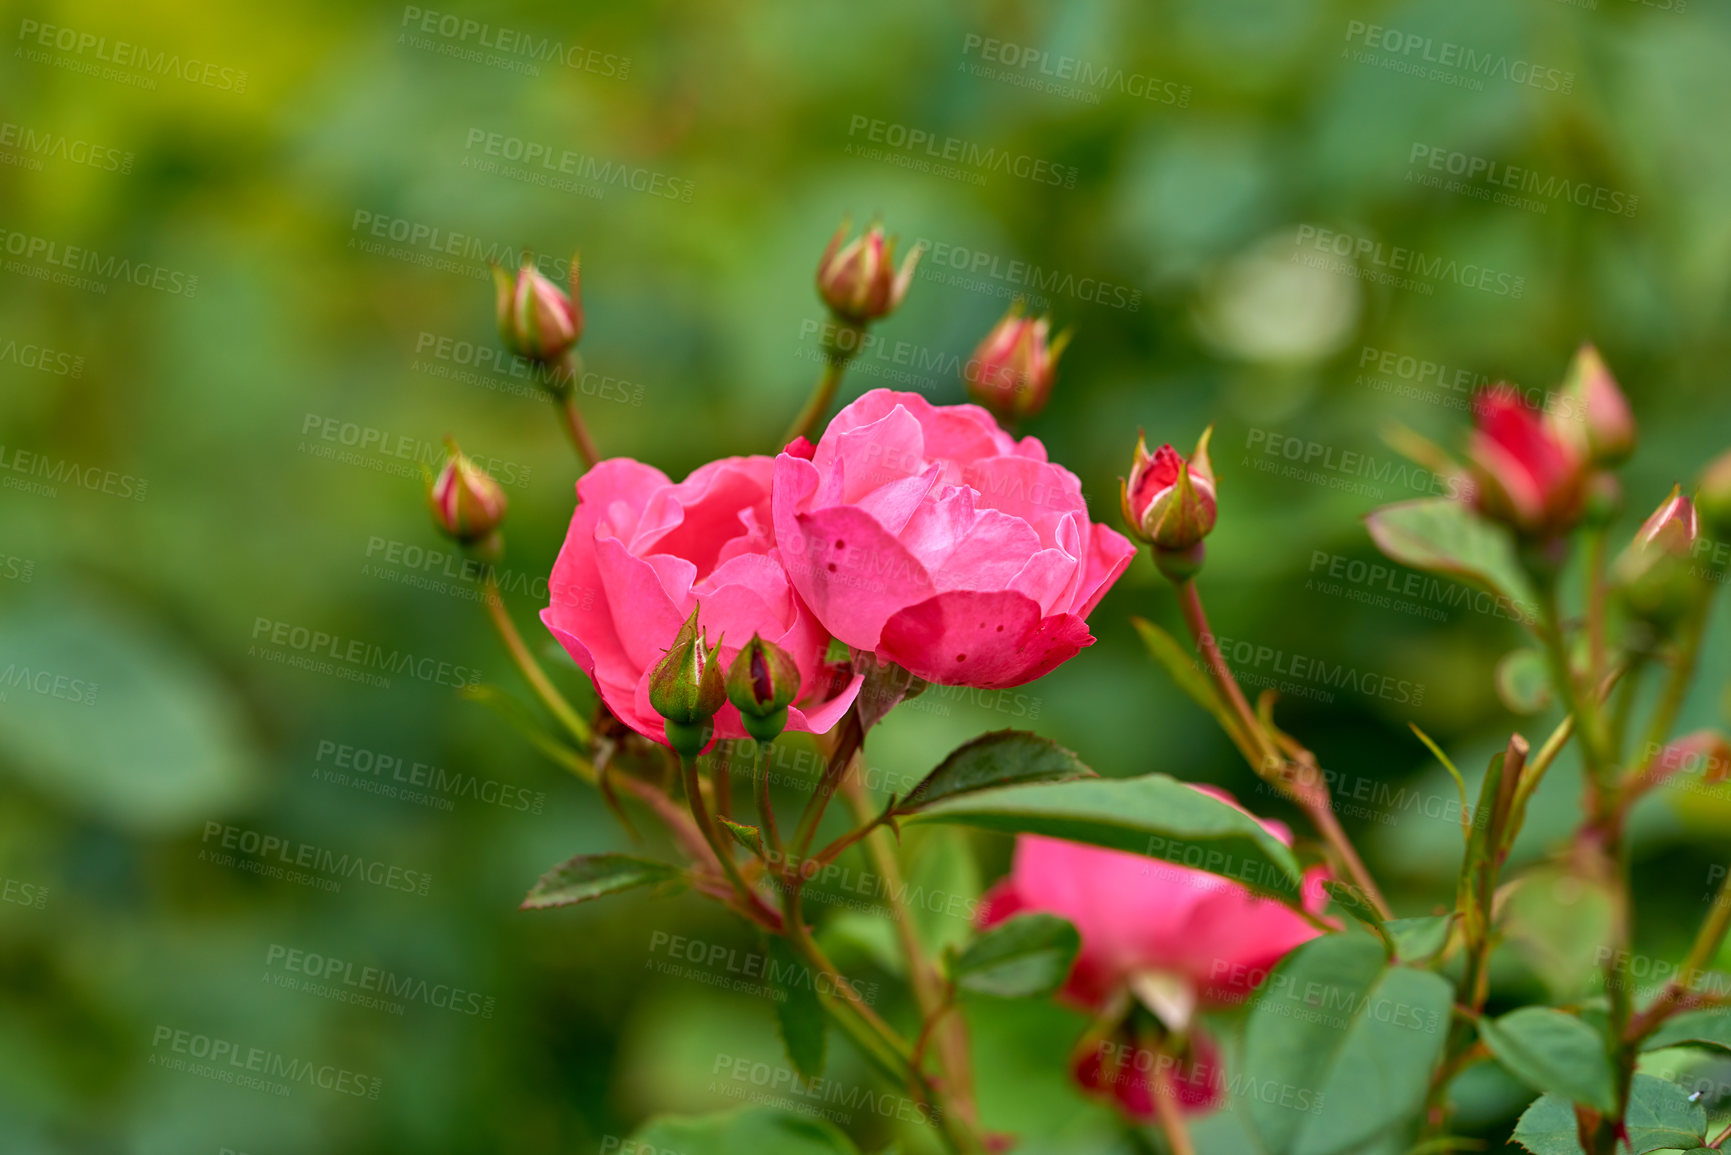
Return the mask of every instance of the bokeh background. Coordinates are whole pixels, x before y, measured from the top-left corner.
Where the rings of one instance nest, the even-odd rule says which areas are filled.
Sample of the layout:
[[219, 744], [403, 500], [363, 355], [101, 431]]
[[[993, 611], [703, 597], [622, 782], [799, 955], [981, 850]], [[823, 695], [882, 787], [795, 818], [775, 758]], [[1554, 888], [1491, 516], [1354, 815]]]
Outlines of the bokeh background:
[[[818, 373], [815, 258], [844, 214], [932, 244], [907, 301], [848, 375], [844, 396], [885, 385], [961, 401], [958, 363], [1017, 294], [1076, 330], [1051, 407], [1026, 427], [1081, 476], [1098, 518], [1116, 525], [1116, 487], [1139, 429], [1185, 447], [1211, 422], [1224, 509], [1204, 579], [1219, 633], [1253, 646], [1252, 674], [1320, 664], [1385, 675], [1406, 689], [1370, 694], [1298, 677], [1280, 711], [1350, 794], [1346, 820], [1405, 915], [1448, 899], [1459, 848], [1452, 787], [1407, 729], [1415, 722], [1474, 768], [1518, 726], [1537, 739], [1551, 723], [1508, 713], [1490, 671], [1522, 638], [1512, 621], [1440, 594], [1391, 594], [1358, 519], [1375, 505], [1431, 491], [1380, 439], [1390, 421], [1458, 445], [1471, 383], [1505, 377], [1543, 397], [1581, 340], [1598, 341], [1642, 423], [1626, 527], [1731, 440], [1727, 278], [1731, 271], [1731, 16], [1685, 0], [1289, 2], [498, 5], [25, 3], [6, 6], [0, 153], [0, 1137], [8, 1153], [610, 1151], [649, 1114], [734, 1106], [736, 1063], [782, 1064], [769, 1002], [729, 970], [759, 948], [749, 931], [691, 895], [525, 914], [515, 906], [537, 874], [569, 855], [630, 845], [596, 797], [451, 684], [471, 673], [526, 701], [461, 568], [427, 522], [420, 475], [449, 433], [509, 482], [508, 607], [575, 695], [580, 681], [534, 623], [573, 498], [574, 462], [550, 408], [496, 351], [487, 254], [583, 255], [585, 412], [604, 452], [647, 459], [676, 477], [715, 455], [769, 450]], [[1224, 784], [1261, 812], [1291, 818], [1139, 649], [1128, 615], [1176, 623], [1169, 596], [1142, 559], [1093, 616], [1098, 645], [1010, 697], [935, 693], [896, 714], [870, 745], [877, 790], [904, 788], [962, 739], [1003, 725], [1036, 729], [1112, 776], [1158, 771]], [[1144, 1142], [1068, 1089], [1062, 1058], [1084, 1023], [1049, 1005], [972, 1005], [985, 1117], [1038, 1151], [1135, 1150]], [[1673, 958], [1691, 934], [1731, 831], [1731, 803], [1697, 790], [1653, 799], [1640, 811], [1638, 945]], [[1499, 961], [1497, 998], [1572, 999], [1585, 990], [1595, 911], [1566, 881], [1540, 879], [1562, 915], [1534, 915]], [[948, 941], [1009, 856], [1001, 838], [908, 838], [907, 868], [940, 902], [925, 931]], [[828, 939], [893, 1017], [904, 1014], [872, 904], [842, 883], [823, 912]], [[200, 1054], [263, 1052], [343, 1077], [258, 1089], [192, 1070]], [[1491, 1067], [1461, 1081], [1463, 1120], [1496, 1147], [1527, 1097]], [[1521, 849], [1537, 864], [1577, 814], [1570, 766], [1543, 790]], [[1720, 617], [1684, 724], [1723, 720], [1730, 635]], [[869, 1149], [928, 1141], [867, 1104], [842, 1124]], [[841, 1040], [831, 1040], [838, 1085], [883, 1090]], [[794, 750], [780, 787], [790, 800], [814, 770]]]

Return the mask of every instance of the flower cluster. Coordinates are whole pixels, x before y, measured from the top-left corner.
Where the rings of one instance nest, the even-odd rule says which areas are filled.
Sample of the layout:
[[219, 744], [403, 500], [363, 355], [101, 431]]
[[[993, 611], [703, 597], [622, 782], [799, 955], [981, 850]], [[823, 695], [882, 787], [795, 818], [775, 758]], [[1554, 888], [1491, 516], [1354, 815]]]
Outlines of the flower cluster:
[[[554, 569], [543, 621], [594, 683], [609, 711], [641, 734], [660, 741], [662, 721], [650, 702], [652, 669], [695, 607], [726, 665], [757, 635], [790, 654], [805, 693], [790, 705], [789, 730], [821, 733], [832, 727], [857, 694], [859, 680], [824, 668], [824, 654], [832, 637], [932, 682], [987, 688], [1016, 686], [1043, 675], [1094, 641], [1084, 620], [1132, 559], [1133, 548], [1119, 533], [1090, 521], [1077, 477], [1049, 460], [1037, 438], [1014, 440], [975, 405], [936, 406], [917, 395], [875, 389], [840, 411], [816, 444], [798, 440], [776, 457], [740, 457], [711, 462], [677, 485], [655, 468], [622, 458], [604, 461], [577, 482], [578, 505]], [[725, 739], [744, 735], [737, 707], [723, 706], [714, 732]]]

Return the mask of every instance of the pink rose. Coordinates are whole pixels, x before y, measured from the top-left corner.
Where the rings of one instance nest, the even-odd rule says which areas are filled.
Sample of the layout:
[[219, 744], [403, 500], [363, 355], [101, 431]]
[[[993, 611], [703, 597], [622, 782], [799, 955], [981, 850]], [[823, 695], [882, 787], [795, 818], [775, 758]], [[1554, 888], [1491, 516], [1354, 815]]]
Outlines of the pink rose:
[[[826, 733], [853, 702], [861, 680], [857, 675], [834, 695], [823, 659], [830, 638], [792, 591], [770, 534], [770, 483], [775, 464], [766, 456], [728, 458], [705, 464], [677, 485], [655, 468], [623, 457], [600, 462], [577, 482], [578, 504], [550, 579], [550, 602], [541, 619], [594, 683], [608, 710], [636, 731], [656, 741], [664, 741], [663, 721], [649, 703], [649, 674], [697, 603], [709, 642], [720, 640], [724, 667], [757, 632], [789, 653], [799, 668], [802, 691], [789, 713], [788, 730]], [[726, 704], [715, 718], [718, 738], [737, 738], [745, 734], [735, 707]]]
[[[988, 927], [1021, 912], [1038, 911], [1059, 915], [1077, 926], [1082, 948], [1061, 992], [1065, 1000], [1095, 1015], [1110, 1013], [1130, 992], [1173, 1029], [1183, 1031], [1196, 1009], [1229, 1005], [1242, 1000], [1291, 949], [1319, 935], [1317, 927], [1280, 902], [1258, 896], [1224, 877], [1154, 858], [1026, 834], [1017, 839], [1012, 870], [982, 901], [977, 921]], [[1073, 1072], [1084, 1087], [1111, 1094], [1129, 1114], [1147, 1118], [1153, 1107], [1146, 1075], [1161, 1068], [1147, 1061], [1112, 1064], [1107, 1060], [1133, 1057], [1140, 1044], [1131, 1037], [1116, 1045], [1096, 1031], [1072, 1061]], [[1187, 1063], [1164, 1059], [1183, 1106], [1193, 1110], [1207, 1109], [1218, 1099], [1218, 1069], [1213, 1044], [1192, 1028]], [[1316, 867], [1304, 878], [1303, 906], [1314, 913], [1326, 906], [1325, 870]], [[1260, 820], [1264, 828], [1289, 846], [1292, 832], [1278, 821]], [[1224, 790], [1192, 784], [1192, 788], [1242, 809]]]
[[864, 395], [835, 416], [815, 448], [801, 438], [776, 458], [773, 519], [776, 539], [795, 589], [833, 636], [934, 682], [993, 688], [1015, 686], [1043, 675], [1093, 642], [1084, 619], [1128, 565], [1135, 547], [1116, 531], [1090, 522], [1077, 477], [1047, 460], [1043, 444], [1031, 437], [1016, 441], [975, 405], [935, 406], [916, 394], [879, 389]]

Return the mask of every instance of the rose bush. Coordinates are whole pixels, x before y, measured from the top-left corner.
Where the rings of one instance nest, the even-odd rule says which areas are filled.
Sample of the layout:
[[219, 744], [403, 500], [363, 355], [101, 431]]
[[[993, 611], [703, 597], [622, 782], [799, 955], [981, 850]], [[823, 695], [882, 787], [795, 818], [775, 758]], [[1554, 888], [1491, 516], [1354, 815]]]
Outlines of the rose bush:
[[815, 446], [796, 440], [775, 461], [774, 505], [775, 539], [794, 587], [826, 629], [842, 642], [897, 664], [928, 681], [991, 688], [1020, 685], [1048, 672], [1093, 642], [1085, 618], [1129, 564], [1135, 549], [1120, 533], [1091, 521], [1076, 476], [1050, 461], [1037, 438], [1016, 439], [1002, 431], [989, 413], [974, 405], [934, 406], [919, 395], [878, 388], [838, 412]]
[[[1454, 494], [1395, 503], [1365, 516], [1374, 543], [1397, 563], [1519, 605], [1540, 652], [1516, 650], [1495, 683], [1511, 711], [1566, 710], [1542, 744], [1513, 732], [1487, 765], [1474, 803], [1447, 752], [1415, 725], [1414, 738], [1451, 772], [1461, 792], [1459, 873], [1447, 895], [1397, 892], [1402, 918], [1340, 823], [1322, 760], [1278, 719], [1276, 694], [1250, 699], [1219, 645], [1199, 588], [1208, 536], [1223, 518], [1206, 429], [1189, 457], [1139, 441], [1121, 490], [1123, 516], [1169, 584], [1190, 647], [1148, 617], [1131, 619], [1149, 653], [1223, 733], [1264, 788], [1304, 817], [1308, 838], [1248, 812], [1223, 791], [1159, 773], [1109, 778], [1045, 736], [1006, 728], [953, 748], [910, 790], [884, 794], [866, 760], [867, 736], [925, 680], [988, 689], [1028, 683], [1093, 643], [1087, 618], [1133, 558], [1129, 540], [1090, 519], [1077, 478], [975, 405], [936, 406], [917, 394], [870, 390], [819, 430], [854, 351], [906, 291], [913, 259], [894, 275], [880, 229], [856, 246], [827, 253], [819, 286], [841, 340], [823, 339], [824, 369], [777, 457], [723, 457], [678, 483], [636, 460], [596, 461], [564, 375], [554, 397], [585, 469], [542, 619], [590, 680], [602, 706], [585, 720], [538, 665], [497, 594], [503, 494], [456, 452], [428, 496], [438, 526], [482, 565], [485, 606], [525, 679], [570, 742], [507, 710], [563, 768], [596, 786], [648, 853], [581, 852], [543, 873], [522, 903], [531, 910], [587, 902], [628, 890], [690, 891], [725, 905], [765, 937], [764, 974], [792, 1079], [822, 1081], [831, 1027], [892, 1081], [946, 1150], [965, 1155], [1015, 1146], [985, 1115], [1003, 1106], [977, 1094], [969, 1024], [995, 1000], [1059, 997], [1091, 1017], [1069, 1063], [1075, 1081], [1137, 1124], [1153, 1123], [1165, 1155], [1446, 1150], [1478, 1141], [1455, 1134], [1455, 1078], [1490, 1060], [1532, 1094], [1512, 1136], [1538, 1155], [1633, 1155], [1721, 1146], [1729, 1134], [1680, 1083], [1640, 1069], [1643, 1050], [1731, 1038], [1722, 1003], [1695, 988], [1731, 930], [1731, 881], [1723, 878], [1686, 959], [1663, 986], [1633, 998], [1631, 919], [1609, 920], [1598, 992], [1569, 977], [1556, 1006], [1535, 1006], [1502, 954], [1550, 925], [1515, 901], [1549, 870], [1604, 893], [1609, 908], [1632, 913], [1628, 816], [1636, 800], [1662, 788], [1710, 789], [1727, 778], [1731, 746], [1717, 729], [1676, 735], [1726, 565], [1702, 533], [1731, 533], [1731, 457], [1707, 468], [1692, 500], [1678, 485], [1613, 564], [1608, 549], [1622, 489], [1613, 472], [1637, 441], [1627, 402], [1591, 346], [1578, 352], [1558, 404], [1540, 413], [1507, 386], [1480, 392], [1464, 463], [1414, 433], [1391, 438]], [[898, 836], [909, 825], [959, 861], [970, 853], [956, 826], [1016, 836], [1013, 870], [982, 899], [976, 927], [938, 948], [922, 932]], [[1574, 842], [1535, 871], [1510, 856], [1543, 774], [1572, 741], [1585, 788]], [[834, 944], [893, 946], [908, 998], [886, 1015], [830, 956]], [[810, 884], [862, 869], [884, 910], [861, 911], [843, 934]], [[771, 772], [784, 729], [819, 734], [805, 790]], [[693, 1148], [765, 1149], [727, 1112], [692, 1121]], [[1589, 540], [1580, 609], [1560, 597], [1575, 530]], [[665, 837], [658, 849], [636, 829], [622, 802], [640, 803]], [[673, 752], [621, 742], [613, 718]], [[1200, 748], [1150, 733], [1166, 761]], [[1233, 1115], [1193, 1128], [1185, 1116], [1216, 1109]], [[860, 1150], [836, 1130], [823, 1150]], [[1000, 333], [985, 353], [1013, 361]]]

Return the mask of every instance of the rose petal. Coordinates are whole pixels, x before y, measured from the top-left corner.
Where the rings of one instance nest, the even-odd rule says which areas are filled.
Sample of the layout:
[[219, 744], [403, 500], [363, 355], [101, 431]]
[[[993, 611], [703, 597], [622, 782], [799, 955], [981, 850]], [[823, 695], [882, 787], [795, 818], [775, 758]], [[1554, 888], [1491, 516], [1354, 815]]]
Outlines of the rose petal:
[[1014, 590], [977, 591], [952, 590], [897, 611], [885, 624], [877, 648], [878, 656], [893, 661], [928, 681], [991, 688], [1017, 686], [1043, 675], [1094, 641], [1083, 620], [1072, 615], [1041, 616], [1039, 605], [1026, 595]]

